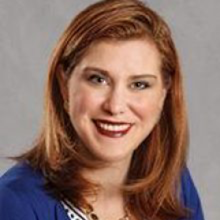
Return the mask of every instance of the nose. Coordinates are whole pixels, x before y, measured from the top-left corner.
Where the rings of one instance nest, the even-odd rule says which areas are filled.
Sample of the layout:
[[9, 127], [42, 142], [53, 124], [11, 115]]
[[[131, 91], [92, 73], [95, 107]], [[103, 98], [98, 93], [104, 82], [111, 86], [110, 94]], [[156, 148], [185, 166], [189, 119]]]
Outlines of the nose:
[[103, 107], [104, 111], [112, 115], [117, 115], [125, 113], [126, 109], [126, 97], [125, 92], [122, 91], [122, 89], [115, 89], [117, 88], [113, 89], [107, 94], [103, 104]]

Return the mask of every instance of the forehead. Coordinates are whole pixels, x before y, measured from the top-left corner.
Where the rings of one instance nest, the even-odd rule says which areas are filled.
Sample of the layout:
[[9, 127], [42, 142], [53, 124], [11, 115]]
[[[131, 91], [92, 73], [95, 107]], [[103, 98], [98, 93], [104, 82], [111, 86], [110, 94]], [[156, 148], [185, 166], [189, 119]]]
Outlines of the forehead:
[[133, 39], [131, 40], [125, 40], [121, 41], [117, 40], [108, 40], [96, 42], [91, 45], [86, 52], [77, 66], [76, 69], [83, 69], [91, 66], [93, 67], [100, 68], [106, 70], [111, 73], [112, 72], [122, 73], [137, 74], [143, 74], [144, 72], [148, 72], [156, 74], [160, 72], [161, 61], [160, 54], [155, 44], [151, 41], [147, 39]]

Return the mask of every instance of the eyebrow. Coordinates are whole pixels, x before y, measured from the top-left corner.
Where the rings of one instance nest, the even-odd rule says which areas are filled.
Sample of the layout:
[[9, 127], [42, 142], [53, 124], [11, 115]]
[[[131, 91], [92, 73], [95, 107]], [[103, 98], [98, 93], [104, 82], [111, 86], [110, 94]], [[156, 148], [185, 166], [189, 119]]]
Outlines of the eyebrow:
[[[87, 67], [82, 71], [84, 72], [91, 71], [98, 72], [106, 76], [111, 78], [111, 77], [108, 71], [102, 69], [97, 67]], [[132, 80], [140, 79], [141, 78], [150, 78], [157, 79], [157, 76], [153, 74], [141, 74], [139, 75], [132, 75], [128, 77]]]

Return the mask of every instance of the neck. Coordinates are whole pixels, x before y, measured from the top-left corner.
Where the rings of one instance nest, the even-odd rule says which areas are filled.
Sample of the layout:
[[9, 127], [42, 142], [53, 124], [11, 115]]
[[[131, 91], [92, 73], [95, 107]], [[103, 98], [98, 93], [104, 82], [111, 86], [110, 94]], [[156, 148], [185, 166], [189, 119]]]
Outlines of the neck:
[[95, 170], [85, 170], [83, 173], [84, 177], [90, 181], [99, 185], [100, 186], [97, 191], [95, 195], [91, 195], [86, 198], [87, 202], [93, 207], [95, 213], [98, 217], [98, 219], [104, 219], [108, 220], [113, 219], [117, 220], [120, 219], [127, 219], [122, 217], [126, 216], [124, 196], [121, 189], [127, 176], [128, 166], [121, 166], [114, 164], [115, 165], [108, 166], [104, 168]]
[[117, 220], [123, 217], [126, 213], [125, 208], [126, 210], [126, 204], [123, 191], [122, 192], [122, 187], [126, 179], [128, 171], [130, 164], [130, 158], [119, 162], [112, 162], [105, 166], [101, 168], [97, 169], [86, 169], [82, 171], [82, 175], [90, 182], [98, 185], [98, 188], [94, 195], [92, 194], [85, 196], [86, 201], [94, 208], [94, 211], [99, 218], [100, 219], [107, 219], [105, 220], [113, 219]]
[[85, 198], [87, 199], [89, 203], [95, 200], [95, 201], [100, 200], [98, 201], [106, 202], [116, 198], [123, 198], [123, 195], [121, 189], [126, 179], [128, 170], [129, 169], [130, 161], [126, 162], [121, 163], [123, 162], [112, 163], [99, 169], [93, 170], [87, 169], [82, 172], [83, 176], [88, 180], [93, 183], [98, 184], [99, 187], [97, 191], [96, 197], [91, 198], [91, 197]]

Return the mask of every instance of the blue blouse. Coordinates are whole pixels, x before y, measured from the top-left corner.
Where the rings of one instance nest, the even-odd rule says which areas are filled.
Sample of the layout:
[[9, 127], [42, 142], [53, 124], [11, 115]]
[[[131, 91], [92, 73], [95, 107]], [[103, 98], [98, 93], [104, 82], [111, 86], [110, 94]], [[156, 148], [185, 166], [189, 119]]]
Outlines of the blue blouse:
[[[16, 165], [7, 171], [0, 179], [0, 220], [69, 220], [69, 217], [66, 212], [61, 202], [57, 200], [48, 193], [44, 188], [44, 179], [41, 173], [33, 170], [29, 165], [25, 163], [21, 163]], [[182, 199], [185, 206], [191, 209], [193, 213], [191, 218], [180, 220], [204, 220], [200, 200], [197, 191], [190, 176], [188, 169], [183, 172], [181, 183], [182, 189]]]

